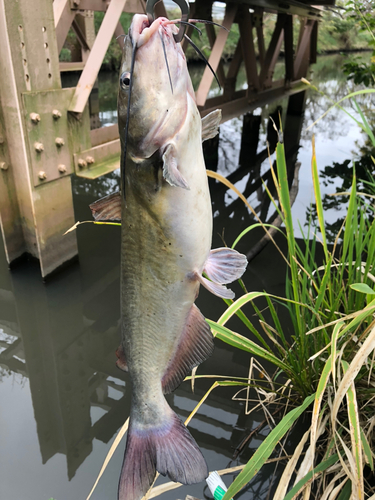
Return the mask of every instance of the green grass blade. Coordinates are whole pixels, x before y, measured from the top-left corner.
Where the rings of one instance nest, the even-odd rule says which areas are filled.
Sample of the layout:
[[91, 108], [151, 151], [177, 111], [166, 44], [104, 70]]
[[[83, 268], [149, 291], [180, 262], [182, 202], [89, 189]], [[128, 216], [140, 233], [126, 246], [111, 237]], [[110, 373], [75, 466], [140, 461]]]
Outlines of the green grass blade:
[[374, 465], [373, 458], [370, 446], [366, 437], [362, 429], [363, 428], [360, 428], [361, 438], [363, 450], [371, 471], [374, 471]]
[[264, 223], [260, 224], [261, 223], [255, 223], [243, 230], [236, 239], [231, 247], [233, 250], [238, 243], [243, 237], [244, 236], [252, 230], [259, 227], [267, 227], [273, 229], [275, 229], [285, 236], [285, 233], [279, 228], [271, 224]]
[[311, 164], [313, 184], [315, 200], [318, 219], [321, 235], [322, 233], [323, 246], [325, 257], [326, 262], [329, 260], [325, 228], [324, 215], [320, 186], [317, 163], [316, 158], [315, 143], [315, 139], [313, 135], [312, 144], [312, 150], [313, 152]]
[[331, 466], [336, 463], [339, 455], [335, 454], [330, 457], [322, 462], [315, 468], [311, 471], [294, 486], [288, 493], [284, 498], [284, 500], [290, 500], [294, 499], [297, 494], [303, 489], [306, 484], [312, 481], [313, 477], [323, 472]]
[[343, 488], [340, 494], [337, 498], [337, 500], [350, 500], [352, 491], [352, 484], [350, 480], [349, 479]]
[[241, 472], [229, 487], [222, 500], [229, 500], [243, 488], [256, 474], [264, 464], [274, 450], [277, 444], [298, 418], [314, 400], [316, 394], [313, 394], [305, 399], [302, 405], [290, 411], [270, 433], [259, 447]]
[[[362, 451], [360, 429], [358, 407], [354, 382], [347, 389], [346, 395], [350, 428], [350, 432], [352, 448], [352, 453], [355, 459], [356, 469], [356, 486], [358, 498], [363, 500], [364, 496], [364, 483], [363, 474]], [[349, 364], [344, 360], [341, 361], [344, 374], [349, 370]]]
[[278, 358], [270, 352], [256, 344], [256, 343], [244, 337], [213, 321], [206, 319], [207, 322], [210, 326], [213, 332], [214, 336], [226, 343], [240, 349], [248, 352], [253, 355], [259, 356], [277, 366], [287, 372], [289, 371], [289, 367]]
[[357, 110], [361, 117], [363, 123], [363, 127], [366, 132], [368, 135], [371, 141], [373, 146], [375, 147], [375, 138], [373, 133], [368, 123], [366, 118], [357, 102], [355, 98], [353, 96], [353, 101]]

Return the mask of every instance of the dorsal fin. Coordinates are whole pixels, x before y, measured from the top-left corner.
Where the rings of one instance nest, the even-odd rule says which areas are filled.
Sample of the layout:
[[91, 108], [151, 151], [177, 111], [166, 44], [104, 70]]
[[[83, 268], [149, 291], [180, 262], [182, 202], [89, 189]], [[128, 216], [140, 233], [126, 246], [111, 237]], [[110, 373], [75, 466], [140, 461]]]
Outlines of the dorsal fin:
[[116, 192], [104, 197], [89, 205], [94, 219], [99, 222], [112, 221], [121, 221], [121, 197], [120, 192]]

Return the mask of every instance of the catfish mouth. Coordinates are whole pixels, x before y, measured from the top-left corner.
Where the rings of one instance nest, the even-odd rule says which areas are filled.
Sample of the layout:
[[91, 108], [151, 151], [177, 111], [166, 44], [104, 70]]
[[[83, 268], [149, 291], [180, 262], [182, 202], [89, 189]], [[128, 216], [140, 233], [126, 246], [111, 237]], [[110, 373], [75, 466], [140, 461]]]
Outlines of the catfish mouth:
[[[147, 43], [150, 38], [157, 32], [160, 26], [166, 27], [167, 25], [170, 26], [170, 21], [164, 17], [160, 17], [154, 20], [151, 25], [146, 15], [138, 15], [140, 14], [134, 16], [132, 24], [130, 29], [129, 34], [133, 44], [138, 48]], [[174, 29], [172, 26], [169, 30], [165, 29], [165, 32], [172, 35]]]

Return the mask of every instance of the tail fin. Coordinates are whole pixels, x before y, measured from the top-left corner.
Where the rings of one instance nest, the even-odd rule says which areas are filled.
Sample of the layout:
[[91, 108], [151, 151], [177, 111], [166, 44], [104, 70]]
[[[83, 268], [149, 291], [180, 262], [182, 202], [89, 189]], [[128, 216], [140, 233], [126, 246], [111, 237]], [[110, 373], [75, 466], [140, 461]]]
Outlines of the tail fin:
[[203, 481], [208, 475], [207, 464], [197, 444], [177, 415], [169, 408], [168, 417], [161, 426], [146, 429], [130, 423], [125, 455], [120, 478], [118, 496], [119, 500], [141, 500], [153, 483], [157, 471], [164, 476], [168, 475], [171, 480], [185, 484], [193, 484]]

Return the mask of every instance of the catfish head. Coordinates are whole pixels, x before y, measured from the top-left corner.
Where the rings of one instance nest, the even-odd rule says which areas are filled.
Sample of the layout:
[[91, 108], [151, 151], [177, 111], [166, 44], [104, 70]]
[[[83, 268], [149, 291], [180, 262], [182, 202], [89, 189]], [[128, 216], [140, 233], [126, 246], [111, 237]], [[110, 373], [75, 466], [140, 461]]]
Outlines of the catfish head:
[[[184, 54], [179, 43], [175, 42], [173, 34], [178, 32], [176, 26], [165, 18], [158, 18], [150, 25], [147, 16], [138, 14], [134, 17], [128, 33], [126, 37], [119, 79], [118, 116], [120, 135], [123, 148], [126, 140], [127, 154], [137, 163], [150, 157], [160, 149], [163, 155], [163, 147], [178, 133], [186, 119], [188, 93], [195, 99], [194, 93], [188, 72]], [[133, 56], [133, 70], [131, 72]]]

